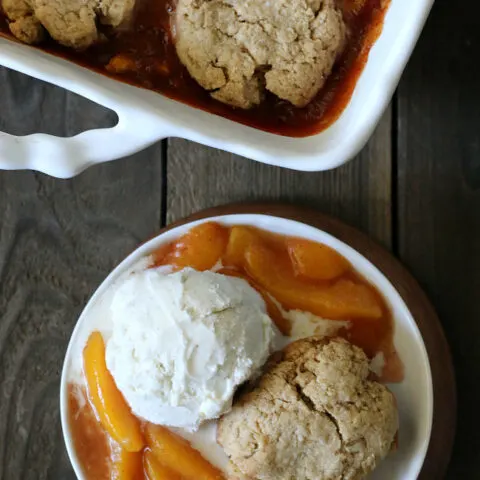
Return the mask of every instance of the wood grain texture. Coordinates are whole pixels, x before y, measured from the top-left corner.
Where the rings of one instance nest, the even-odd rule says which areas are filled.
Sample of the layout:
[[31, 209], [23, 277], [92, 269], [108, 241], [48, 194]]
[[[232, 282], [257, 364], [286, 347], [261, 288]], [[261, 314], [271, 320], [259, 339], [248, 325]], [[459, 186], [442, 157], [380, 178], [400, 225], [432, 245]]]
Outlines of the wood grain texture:
[[422, 284], [435, 304], [453, 351], [459, 394], [459, 410], [457, 438], [447, 479], [478, 478], [478, 450], [480, 443], [478, 416], [480, 393], [477, 383], [480, 376], [480, 303], [478, 299], [480, 290], [480, 111], [480, 72], [476, 63], [480, 46], [480, 31], [478, 24], [480, 5], [473, 0], [466, 0], [452, 16], [451, 1], [439, 0], [435, 4], [426, 28], [399, 88], [398, 211], [399, 255]]
[[374, 135], [366, 147], [355, 160], [331, 172], [315, 173], [296, 172], [252, 162], [240, 157], [178, 139], [169, 140], [167, 172], [167, 223], [204, 208], [236, 201], [269, 200], [281, 200], [314, 207], [334, 215], [366, 232], [387, 247], [391, 245], [391, 112], [390, 108], [385, 114]]
[[[0, 172], [0, 476], [1, 480], [31, 480], [44, 479], [67, 480], [75, 478], [64, 449], [59, 416], [59, 379], [66, 347], [77, 318], [89, 296], [114, 266], [140, 242], [158, 231], [161, 221], [162, 178], [161, 149], [158, 145], [132, 158], [92, 168], [73, 180], [63, 181], [30, 172]], [[2, 70], [0, 74], [0, 89], [10, 95], [0, 95], [0, 127], [17, 134], [38, 131], [48, 124], [48, 132], [60, 135], [68, 135], [97, 126], [111, 118], [109, 113], [80, 98], [20, 75]]]
[[[25, 135], [35, 133], [45, 133], [60, 136], [73, 136], [87, 129], [111, 127], [116, 124], [118, 119], [116, 113], [77, 95], [60, 88], [11, 70], [0, 67], [0, 131], [16, 135]], [[70, 112], [75, 112], [74, 116]]]
[[366, 235], [336, 219], [312, 209], [279, 203], [258, 203], [254, 202], [222, 206], [200, 211], [187, 218], [169, 226], [166, 230], [187, 222], [218, 215], [250, 213], [263, 213], [299, 221], [318, 228], [331, 234], [352, 247], [371, 261], [392, 283], [403, 299], [416, 322], [426, 346], [433, 378], [433, 394], [435, 399], [431, 440], [419, 480], [433, 480], [443, 478], [447, 468], [455, 435], [456, 415], [456, 388], [451, 355], [443, 330], [433, 307], [415, 279], [411, 275], [393, 256]]

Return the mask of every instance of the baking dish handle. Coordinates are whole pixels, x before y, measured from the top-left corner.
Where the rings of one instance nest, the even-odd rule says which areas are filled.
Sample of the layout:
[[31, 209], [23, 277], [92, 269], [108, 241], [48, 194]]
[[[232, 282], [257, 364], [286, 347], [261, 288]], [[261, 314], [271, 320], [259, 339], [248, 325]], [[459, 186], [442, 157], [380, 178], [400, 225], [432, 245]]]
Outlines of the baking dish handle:
[[0, 132], [0, 169], [7, 170], [16, 170], [29, 169], [39, 171], [58, 178], [68, 178], [73, 177], [92, 165], [117, 159], [135, 153], [168, 136], [166, 125], [157, 117], [139, 114], [126, 117], [117, 112], [120, 120], [117, 125], [111, 128], [89, 130], [69, 138], [65, 138], [44, 134], [34, 134], [20, 137]]

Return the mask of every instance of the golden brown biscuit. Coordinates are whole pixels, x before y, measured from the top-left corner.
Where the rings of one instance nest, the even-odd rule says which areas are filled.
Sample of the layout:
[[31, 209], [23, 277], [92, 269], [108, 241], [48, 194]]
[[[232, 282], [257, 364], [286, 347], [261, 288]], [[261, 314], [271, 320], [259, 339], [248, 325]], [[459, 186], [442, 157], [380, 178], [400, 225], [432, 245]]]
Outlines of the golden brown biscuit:
[[97, 21], [117, 28], [130, 20], [136, 0], [0, 0], [1, 6], [10, 20], [9, 26], [12, 33], [20, 40], [26, 43], [37, 43], [43, 40], [45, 36], [45, 30], [57, 42], [69, 47], [81, 50], [87, 48], [98, 40], [99, 34], [97, 27]]
[[346, 35], [346, 26], [336, 0], [179, 0], [176, 12], [176, 50], [181, 61], [187, 68], [191, 76], [217, 100], [241, 108], [249, 108], [261, 102], [265, 89], [301, 108], [309, 103], [324, 83], [345, 43]]
[[217, 439], [229, 457], [232, 478], [268, 480], [352, 480], [364, 478], [391, 450], [398, 428], [398, 416], [394, 397], [385, 386], [369, 380], [369, 362], [363, 351], [342, 339], [324, 340], [314, 336], [291, 344], [267, 365], [266, 371], [252, 390], [242, 393], [231, 412], [219, 420]]

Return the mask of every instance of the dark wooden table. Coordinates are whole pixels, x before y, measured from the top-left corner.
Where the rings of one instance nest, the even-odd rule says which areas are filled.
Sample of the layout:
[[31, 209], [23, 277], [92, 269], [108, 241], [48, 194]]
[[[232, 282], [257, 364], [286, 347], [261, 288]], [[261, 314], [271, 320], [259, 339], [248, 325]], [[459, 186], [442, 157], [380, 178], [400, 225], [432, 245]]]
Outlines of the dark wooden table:
[[[458, 433], [448, 476], [452, 479], [479, 479], [478, 456], [480, 444], [480, 390], [476, 383], [480, 375], [480, 71], [476, 61], [480, 50], [479, 5], [471, 0], [454, 7], [448, 0], [438, 0], [393, 101], [368, 145], [354, 161], [332, 172], [308, 174], [269, 167], [182, 140], [168, 140], [130, 158], [95, 167], [71, 181], [56, 180], [33, 172], [0, 172], [0, 479], [74, 479], [63, 445], [58, 408], [59, 377], [66, 346], [79, 312], [94, 289], [119, 260], [163, 225], [205, 207], [241, 200], [279, 200], [309, 205], [336, 216], [366, 232], [401, 259], [422, 284], [437, 309], [453, 351], [459, 391]], [[0, 69], [0, 130], [21, 135], [41, 131], [63, 136], [115, 122], [113, 114], [79, 97], [14, 72]]]

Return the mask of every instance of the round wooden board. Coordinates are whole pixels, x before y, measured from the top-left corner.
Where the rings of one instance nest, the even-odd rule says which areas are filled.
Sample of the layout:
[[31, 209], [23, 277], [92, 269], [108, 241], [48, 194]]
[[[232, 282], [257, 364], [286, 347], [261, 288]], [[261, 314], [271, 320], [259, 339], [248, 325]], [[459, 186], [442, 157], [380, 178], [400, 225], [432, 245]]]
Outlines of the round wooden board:
[[439, 320], [431, 304], [417, 282], [403, 266], [387, 251], [359, 231], [333, 218], [311, 209], [291, 205], [271, 203], [242, 203], [211, 208], [201, 211], [168, 226], [164, 230], [196, 220], [215, 216], [233, 214], [265, 214], [299, 221], [329, 233], [352, 247], [363, 255], [379, 268], [395, 287], [407, 305], [415, 320], [421, 333], [428, 353], [433, 379], [434, 407], [432, 433], [427, 455], [419, 479], [426, 480], [444, 479], [449, 462], [455, 434], [456, 420], [456, 390], [453, 366], [449, 347]]

